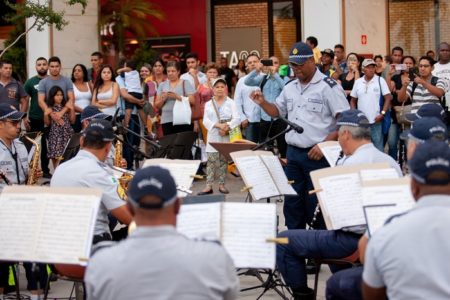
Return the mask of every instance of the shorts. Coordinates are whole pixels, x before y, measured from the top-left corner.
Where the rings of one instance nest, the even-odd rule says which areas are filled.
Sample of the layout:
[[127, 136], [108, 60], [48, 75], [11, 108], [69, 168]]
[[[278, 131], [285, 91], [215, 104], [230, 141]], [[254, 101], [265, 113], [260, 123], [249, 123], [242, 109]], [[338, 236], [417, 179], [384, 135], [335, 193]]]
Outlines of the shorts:
[[[123, 101], [125, 102], [125, 109], [133, 109], [135, 106], [137, 110], [142, 109], [144, 108], [134, 103], [131, 103], [127, 101]], [[131, 92], [127, 92], [131, 95], [136, 98], [140, 100], [143, 99], [143, 94], [141, 93]]]

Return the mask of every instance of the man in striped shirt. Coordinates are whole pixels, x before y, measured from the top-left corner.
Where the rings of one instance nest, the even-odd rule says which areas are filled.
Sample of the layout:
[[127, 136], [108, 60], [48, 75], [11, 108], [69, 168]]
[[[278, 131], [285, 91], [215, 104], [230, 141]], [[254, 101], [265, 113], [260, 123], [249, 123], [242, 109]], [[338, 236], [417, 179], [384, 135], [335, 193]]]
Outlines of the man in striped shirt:
[[434, 77], [432, 73], [434, 62], [432, 58], [426, 56], [422, 56], [419, 61], [419, 74], [415, 76], [414, 80], [412, 81], [408, 78], [404, 78], [402, 81], [402, 87], [398, 92], [398, 98], [401, 103], [408, 99], [412, 99], [412, 107], [411, 112], [414, 113], [425, 103], [432, 103], [441, 104], [441, 100], [448, 88], [446, 80], [442, 78]]

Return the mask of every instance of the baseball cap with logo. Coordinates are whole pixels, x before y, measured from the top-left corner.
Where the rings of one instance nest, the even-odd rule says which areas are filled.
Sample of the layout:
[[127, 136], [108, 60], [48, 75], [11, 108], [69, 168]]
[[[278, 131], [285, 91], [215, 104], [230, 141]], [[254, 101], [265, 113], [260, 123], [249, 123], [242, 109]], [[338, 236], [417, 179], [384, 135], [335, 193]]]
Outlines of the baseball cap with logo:
[[[136, 205], [141, 208], [148, 209], [159, 209], [173, 204], [177, 198], [177, 190], [175, 182], [172, 176], [168, 170], [157, 166], [150, 166], [137, 170], [128, 188], [128, 199], [132, 201]], [[142, 197], [151, 195], [159, 198], [161, 202], [151, 203], [146, 203], [142, 201]]]
[[328, 48], [326, 49], [325, 49], [322, 51], [321, 52], [322, 55], [329, 55], [333, 60], [335, 55], [333, 50]]
[[344, 126], [365, 127], [367, 128], [371, 126], [367, 118], [363, 112], [357, 109], [351, 109], [349, 110], [343, 111], [339, 116], [337, 120], [337, 125], [340, 126], [344, 125]]
[[362, 64], [362, 66], [363, 68], [368, 66], [371, 65], [376, 65], [376, 62], [372, 59], [365, 58]]
[[0, 120], [9, 119], [9, 120], [18, 121], [25, 117], [26, 113], [18, 110], [12, 105], [7, 103], [0, 103]]
[[314, 56], [313, 52], [309, 46], [305, 43], [301, 42], [297, 42], [290, 50], [288, 62], [294, 64], [299, 65], [303, 64], [310, 58]]
[[434, 103], [427, 103], [420, 106], [420, 108], [414, 113], [409, 113], [405, 115], [405, 117], [408, 121], [413, 122], [417, 120], [418, 119], [425, 117], [435, 117], [442, 120], [443, 121], [445, 117], [445, 113], [444, 110], [440, 104]]
[[113, 141], [115, 137], [113, 128], [110, 121], [101, 119], [93, 119], [89, 124], [85, 130], [84, 129], [83, 134], [86, 138], [95, 139], [99, 139], [105, 142]]
[[412, 158], [408, 163], [411, 175], [418, 183], [433, 185], [446, 185], [450, 183], [450, 149], [448, 143], [441, 141], [428, 141], [418, 146]]
[[108, 119], [112, 118], [111, 116], [102, 112], [96, 107], [92, 105], [88, 105], [90, 106], [85, 107], [82, 112], [80, 118], [82, 123], [84, 120], [99, 119]]
[[419, 119], [412, 124], [411, 130], [407, 130], [403, 132], [399, 137], [404, 140], [411, 138], [416, 140], [422, 143], [428, 140], [432, 139], [436, 140], [445, 141], [448, 139], [448, 133], [447, 129], [445, 125], [442, 121], [437, 118], [433, 117], [424, 117]]

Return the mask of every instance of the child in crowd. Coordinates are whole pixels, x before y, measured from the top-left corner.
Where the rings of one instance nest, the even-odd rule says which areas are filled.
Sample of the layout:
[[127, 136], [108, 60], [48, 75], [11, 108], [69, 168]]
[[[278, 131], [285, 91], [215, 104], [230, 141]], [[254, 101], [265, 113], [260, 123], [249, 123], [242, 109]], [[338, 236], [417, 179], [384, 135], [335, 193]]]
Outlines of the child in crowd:
[[[47, 104], [48, 108], [44, 113], [44, 121], [47, 126], [50, 126], [49, 136], [47, 141], [48, 145], [48, 156], [52, 161], [53, 167], [56, 168], [59, 162], [59, 158], [63, 155], [64, 150], [73, 133], [73, 130], [71, 126], [75, 121], [76, 117], [75, 111], [73, 103], [67, 103], [67, 99], [65, 97], [62, 89], [58, 86], [53, 86], [50, 90]], [[52, 113], [61, 111], [65, 106], [69, 108], [69, 111], [65, 113], [59, 121], [53, 120], [50, 116]]]
[[124, 126], [128, 127], [131, 117], [132, 110], [135, 108], [137, 109], [145, 128], [147, 119], [144, 110], [145, 101], [143, 99], [143, 95], [141, 82], [139, 73], [136, 69], [136, 64], [132, 59], [126, 62], [126, 67], [116, 70], [119, 75], [124, 78], [125, 83], [125, 87], [128, 93], [129, 94], [140, 101], [142, 103], [130, 103], [125, 98], [125, 111]]

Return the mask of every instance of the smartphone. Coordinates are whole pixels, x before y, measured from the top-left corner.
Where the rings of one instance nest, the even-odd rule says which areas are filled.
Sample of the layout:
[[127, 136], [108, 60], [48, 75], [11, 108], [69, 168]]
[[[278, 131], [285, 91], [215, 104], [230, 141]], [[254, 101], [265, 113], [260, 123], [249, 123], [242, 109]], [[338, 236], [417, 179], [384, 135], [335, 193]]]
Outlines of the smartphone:
[[409, 77], [410, 81], [414, 81], [415, 77], [418, 76], [418, 68], [416, 67], [412, 67], [414, 68], [410, 68], [409, 71]]
[[263, 65], [264, 66], [273, 66], [273, 61], [270, 59], [265, 59], [261, 60], [261, 62]]
[[404, 71], [408, 69], [406, 65], [407, 64], [396, 64], [395, 66], [395, 70], [398, 71]]

